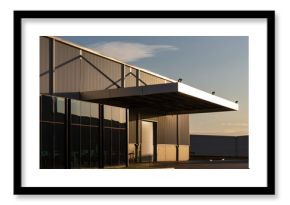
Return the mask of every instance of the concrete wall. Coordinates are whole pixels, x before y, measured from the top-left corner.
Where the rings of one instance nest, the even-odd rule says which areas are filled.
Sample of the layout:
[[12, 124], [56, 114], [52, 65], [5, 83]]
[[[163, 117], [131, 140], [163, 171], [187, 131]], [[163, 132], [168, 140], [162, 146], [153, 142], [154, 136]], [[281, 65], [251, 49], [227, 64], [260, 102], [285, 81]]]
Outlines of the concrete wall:
[[176, 161], [176, 145], [174, 144], [158, 144], [157, 147], [157, 161]]
[[189, 160], [189, 155], [190, 157], [189, 153], [189, 149], [190, 150], [188, 145], [179, 145], [179, 156], [178, 154], [179, 161], [185, 161]]

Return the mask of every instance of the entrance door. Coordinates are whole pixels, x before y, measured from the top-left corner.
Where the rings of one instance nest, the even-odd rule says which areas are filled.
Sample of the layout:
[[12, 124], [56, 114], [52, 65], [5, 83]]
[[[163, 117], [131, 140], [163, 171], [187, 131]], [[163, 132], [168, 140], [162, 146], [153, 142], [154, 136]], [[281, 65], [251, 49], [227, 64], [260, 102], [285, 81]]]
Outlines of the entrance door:
[[153, 122], [143, 121], [142, 122], [142, 131], [141, 135], [142, 137], [141, 154], [142, 158], [142, 162], [153, 162], [153, 143], [154, 129]]

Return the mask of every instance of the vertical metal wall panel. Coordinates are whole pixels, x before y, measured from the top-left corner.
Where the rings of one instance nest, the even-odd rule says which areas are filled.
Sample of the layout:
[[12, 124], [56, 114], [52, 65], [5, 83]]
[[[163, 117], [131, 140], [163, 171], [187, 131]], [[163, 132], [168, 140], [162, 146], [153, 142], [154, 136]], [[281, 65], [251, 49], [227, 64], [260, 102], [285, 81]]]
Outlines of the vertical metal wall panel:
[[179, 115], [179, 144], [182, 145], [189, 145], [190, 143], [189, 125], [189, 115], [187, 114], [183, 114], [185, 115]]
[[132, 111], [130, 111], [129, 114], [129, 143], [136, 143], [136, 128], [137, 130], [136, 121], [136, 113]]
[[[128, 67], [129, 66], [124, 67], [126, 68], [125, 75], [126, 75], [125, 82], [125, 87], [135, 87], [136, 85], [136, 69]], [[131, 69], [131, 73], [130, 75], [130, 71]]]
[[176, 115], [166, 115], [168, 116], [164, 116], [158, 117], [157, 132], [157, 143], [160, 144], [177, 144], [177, 137], [176, 133], [177, 133], [176, 119]]
[[43, 94], [48, 94], [49, 92], [49, 74], [47, 74], [40, 77], [40, 93]]
[[45, 72], [49, 70], [49, 39], [45, 37], [40, 37], [40, 74]]
[[40, 37], [40, 93], [48, 93], [49, 91], [49, 39], [45, 37]]
[[90, 53], [85, 51], [83, 51], [82, 69], [81, 82], [81, 91], [101, 90], [108, 89], [114, 89], [118, 87], [112, 83], [114, 82], [119, 86], [121, 86], [121, 70], [122, 66], [121, 64], [105, 58]]
[[71, 46], [64, 44], [60, 42], [56, 41], [55, 44], [55, 92], [61, 92], [59, 93], [68, 92], [79, 92], [80, 88], [80, 57], [79, 59], [80, 50]]
[[[161, 78], [145, 72], [141, 71], [141, 79], [145, 84], [146, 85], [162, 84], [166, 83], [165, 82], [165, 80]], [[141, 81], [141, 85], [143, 84]]]

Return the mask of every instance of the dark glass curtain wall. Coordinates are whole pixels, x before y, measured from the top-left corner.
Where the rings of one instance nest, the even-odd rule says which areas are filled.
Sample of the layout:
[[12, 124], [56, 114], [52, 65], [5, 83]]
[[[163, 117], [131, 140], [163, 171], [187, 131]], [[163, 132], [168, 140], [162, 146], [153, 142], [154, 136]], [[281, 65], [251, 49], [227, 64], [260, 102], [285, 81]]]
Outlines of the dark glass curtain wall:
[[126, 162], [127, 137], [126, 128], [126, 110], [122, 108], [104, 105], [104, 160], [104, 164], [105, 166], [116, 165], [124, 165]]
[[[127, 149], [127, 134], [126, 109], [107, 105], [101, 106], [98, 104], [75, 100], [65, 100], [65, 98], [41, 95], [40, 100], [41, 104], [40, 109], [40, 168], [44, 169], [57, 168], [98, 168], [101, 166], [126, 165]], [[103, 107], [103, 112], [100, 111]]]
[[41, 96], [40, 100], [41, 102], [40, 127], [41, 125], [40, 134], [40, 168], [65, 168], [65, 144], [66, 140], [65, 133], [65, 98], [58, 98], [46, 96]]

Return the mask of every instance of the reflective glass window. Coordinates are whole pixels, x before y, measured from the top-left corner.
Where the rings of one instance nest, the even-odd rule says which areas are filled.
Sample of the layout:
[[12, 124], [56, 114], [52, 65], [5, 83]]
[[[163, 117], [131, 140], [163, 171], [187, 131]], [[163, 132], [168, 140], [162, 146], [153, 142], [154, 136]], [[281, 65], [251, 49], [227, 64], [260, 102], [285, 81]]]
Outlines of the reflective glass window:
[[127, 151], [126, 153], [127, 147], [127, 133], [125, 129], [121, 129], [120, 132], [120, 164], [124, 164], [126, 163], [126, 159], [127, 155], [126, 156]]
[[90, 107], [90, 103], [86, 102], [81, 102], [81, 124], [85, 125], [89, 125], [90, 123], [90, 115], [91, 111]]
[[99, 166], [99, 158], [98, 160], [99, 154], [99, 128], [97, 127], [91, 127], [91, 148], [90, 146], [91, 150], [91, 167], [95, 168]]
[[55, 105], [56, 109], [55, 110], [55, 114], [54, 112], [55, 116], [54, 121], [56, 122], [60, 122], [64, 123], [65, 119], [65, 100], [66, 99], [62, 98], [57, 97], [56, 99], [55, 97]]
[[81, 112], [80, 105], [80, 101], [75, 100], [71, 100], [71, 123], [76, 124], [80, 124], [80, 116]]
[[84, 168], [89, 168], [90, 166], [90, 127], [88, 126], [81, 126], [81, 159], [81, 167]]
[[112, 109], [111, 115], [112, 113], [112, 127], [119, 128], [120, 118], [120, 108], [116, 107], [112, 107], [111, 111]]
[[65, 128], [64, 124], [60, 124], [56, 123], [55, 125], [54, 123], [54, 168], [60, 168], [58, 169], [65, 168], [65, 149], [66, 143], [65, 132]]
[[115, 165], [119, 164], [119, 151], [120, 141], [119, 134], [120, 130], [118, 129], [112, 129], [112, 164]]
[[104, 131], [104, 139], [103, 137], [104, 143], [103, 143], [104, 145], [104, 162], [105, 166], [111, 165], [111, 128], [105, 128]]
[[80, 126], [74, 125], [71, 126], [70, 144], [71, 148], [70, 146], [71, 153], [70, 151], [70, 158], [71, 168], [78, 168], [80, 167], [79, 163], [80, 165]]
[[122, 128], [126, 128], [126, 109], [122, 108], [120, 108], [120, 121], [118, 122], [120, 122], [119, 126]]
[[95, 103], [91, 103], [91, 125], [95, 126], [99, 126], [99, 105]]
[[40, 159], [40, 168], [45, 169], [53, 168], [53, 163], [54, 165], [53, 158], [53, 125], [54, 124], [41, 122], [41, 135]]
[[53, 121], [54, 115], [53, 116], [54, 112], [54, 107], [53, 98], [50, 96], [41, 96], [42, 109], [41, 112], [42, 119], [40, 120], [47, 121]]
[[111, 115], [112, 109], [112, 107], [107, 105], [104, 105], [104, 126], [107, 127], [111, 127], [112, 113]]

